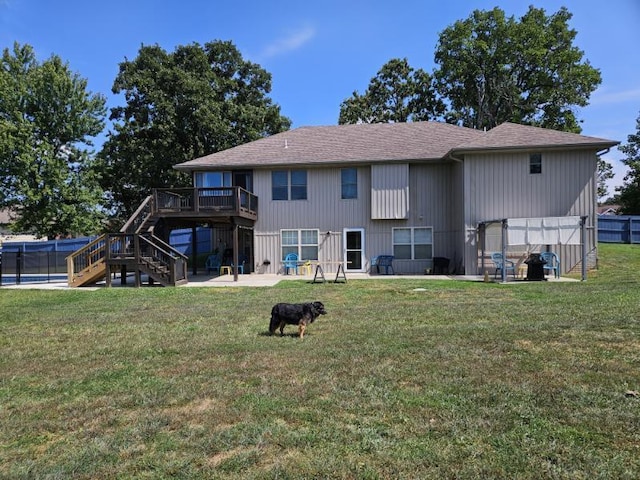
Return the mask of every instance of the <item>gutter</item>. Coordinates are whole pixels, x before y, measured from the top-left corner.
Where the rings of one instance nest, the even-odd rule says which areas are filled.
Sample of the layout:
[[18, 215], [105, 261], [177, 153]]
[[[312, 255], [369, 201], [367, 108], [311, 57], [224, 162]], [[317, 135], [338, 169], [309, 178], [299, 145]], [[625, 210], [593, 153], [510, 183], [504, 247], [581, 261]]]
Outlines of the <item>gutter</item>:
[[463, 163], [464, 162], [463, 158], [460, 158], [453, 155], [453, 153], [449, 153], [448, 156], [450, 158], [455, 161], [459, 163]]

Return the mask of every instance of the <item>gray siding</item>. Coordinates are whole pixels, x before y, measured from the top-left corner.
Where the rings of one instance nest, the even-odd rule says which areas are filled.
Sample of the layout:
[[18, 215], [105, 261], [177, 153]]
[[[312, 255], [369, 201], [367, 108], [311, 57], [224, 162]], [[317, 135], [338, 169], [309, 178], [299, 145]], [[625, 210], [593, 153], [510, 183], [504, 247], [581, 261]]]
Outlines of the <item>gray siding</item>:
[[[343, 228], [364, 228], [366, 265], [367, 269], [373, 256], [393, 253], [392, 238], [392, 227], [421, 226], [434, 227], [434, 256], [450, 257], [452, 266], [461, 264], [463, 242], [458, 239], [460, 228], [452, 227], [451, 218], [458, 216], [460, 202], [456, 198], [459, 191], [459, 175], [453, 175], [455, 164], [436, 163], [409, 166], [407, 173], [407, 219], [385, 220], [371, 220], [371, 168], [367, 166], [358, 167], [358, 199], [341, 200], [341, 183], [340, 168], [308, 168], [308, 199], [303, 201], [271, 201], [271, 170], [254, 170], [254, 192], [259, 198], [259, 213], [254, 232], [256, 271], [267, 273], [277, 273], [280, 268], [280, 229], [318, 229], [320, 234], [319, 259], [323, 261], [340, 261], [343, 257]], [[394, 267], [397, 273], [421, 273], [432, 264], [426, 261], [394, 261]], [[269, 260], [271, 264], [267, 267], [263, 266], [263, 260]], [[334, 265], [328, 270], [336, 270]]]
[[[574, 151], [570, 152], [545, 152], [542, 156], [542, 174], [529, 174], [529, 153], [498, 153], [466, 156], [464, 164], [464, 190], [465, 194], [464, 213], [467, 240], [465, 268], [468, 274], [480, 273], [477, 258], [477, 240], [474, 233], [479, 222], [507, 218], [542, 217], [548, 216], [587, 215], [592, 227], [595, 217], [596, 184], [595, 179], [597, 158], [593, 152]], [[580, 247], [568, 246], [550, 246], [560, 254], [564, 272], [580, 262]], [[595, 230], [589, 229], [588, 251], [595, 249]]]
[[409, 164], [388, 164], [384, 165], [371, 165], [371, 220], [394, 220], [407, 218], [410, 204], [409, 197]]

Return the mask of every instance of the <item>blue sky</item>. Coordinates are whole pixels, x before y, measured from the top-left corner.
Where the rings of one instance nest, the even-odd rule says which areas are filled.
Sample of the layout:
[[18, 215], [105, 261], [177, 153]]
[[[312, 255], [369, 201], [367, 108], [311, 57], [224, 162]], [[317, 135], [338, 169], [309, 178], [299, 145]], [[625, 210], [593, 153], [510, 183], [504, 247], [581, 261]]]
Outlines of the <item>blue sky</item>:
[[[449, 0], [316, 0], [312, 1], [286, 0], [259, 1], [185, 0], [181, 2], [158, 0], [115, 0], [96, 2], [84, 0], [0, 0], [0, 48], [11, 47], [14, 41], [33, 46], [40, 61], [56, 53], [76, 72], [88, 80], [90, 90], [104, 94], [110, 107], [120, 104], [121, 99], [111, 94], [111, 87], [121, 61], [135, 58], [141, 45], [157, 44], [170, 52], [178, 45], [228, 39], [238, 47], [244, 58], [259, 64], [272, 74], [273, 88], [271, 97], [296, 127], [308, 125], [333, 125], [337, 123], [340, 103], [356, 90], [362, 92], [383, 64], [392, 58], [407, 57], [411, 66], [431, 72], [434, 67], [433, 56], [439, 33], [458, 19], [466, 19], [474, 9], [490, 10], [497, 5], [509, 15], [521, 16], [531, 4], [551, 14], [564, 5], [573, 15], [570, 25], [578, 32], [575, 44], [586, 53], [584, 58], [601, 71], [603, 82], [592, 96], [590, 105], [577, 111], [585, 134], [626, 142], [628, 134], [635, 133], [640, 107], [640, 0], [492, 0]], [[625, 167], [618, 161], [623, 156], [615, 149], [603, 157], [615, 166], [616, 177], [610, 184], [610, 195], [614, 186], [622, 183]]]

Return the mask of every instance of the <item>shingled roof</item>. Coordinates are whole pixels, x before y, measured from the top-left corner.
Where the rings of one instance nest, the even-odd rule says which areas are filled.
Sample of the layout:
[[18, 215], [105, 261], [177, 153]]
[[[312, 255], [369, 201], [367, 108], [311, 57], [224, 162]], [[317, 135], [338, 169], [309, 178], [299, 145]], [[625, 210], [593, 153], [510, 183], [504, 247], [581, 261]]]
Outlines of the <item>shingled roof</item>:
[[481, 150], [570, 146], [592, 147], [596, 149], [607, 148], [619, 142], [509, 123], [505, 123], [487, 132], [439, 122], [413, 122], [411, 123], [371, 124], [301, 127], [176, 165], [173, 168], [186, 171], [233, 167], [269, 167], [273, 166], [354, 163], [372, 163], [402, 161], [441, 160], [451, 153], [455, 154]]
[[609, 148], [618, 144], [618, 142], [600, 138], [536, 127], [506, 122], [488, 131], [483, 135], [463, 144], [459, 145], [455, 148], [456, 153], [462, 153], [470, 151], [525, 148], [530, 149], [544, 149], [561, 147], [566, 148], [586, 147], [596, 149]]

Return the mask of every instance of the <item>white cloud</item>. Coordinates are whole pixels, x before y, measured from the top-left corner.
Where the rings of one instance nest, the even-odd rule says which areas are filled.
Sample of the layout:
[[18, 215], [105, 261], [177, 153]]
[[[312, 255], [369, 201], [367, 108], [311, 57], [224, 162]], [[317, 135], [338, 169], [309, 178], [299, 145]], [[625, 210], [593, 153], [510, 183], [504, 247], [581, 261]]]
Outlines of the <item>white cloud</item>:
[[594, 92], [590, 99], [590, 105], [604, 105], [621, 103], [640, 100], [640, 88], [618, 91], [612, 91], [609, 89], [600, 88]]
[[280, 55], [297, 50], [314, 38], [316, 34], [315, 28], [308, 26], [292, 32], [287, 36], [278, 40], [271, 44], [266, 46], [262, 53], [262, 56], [268, 58]]

